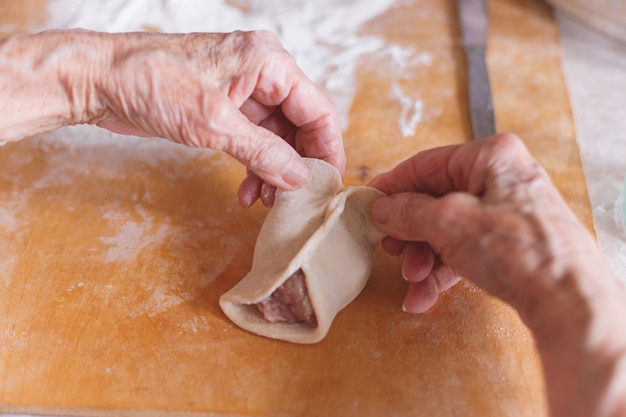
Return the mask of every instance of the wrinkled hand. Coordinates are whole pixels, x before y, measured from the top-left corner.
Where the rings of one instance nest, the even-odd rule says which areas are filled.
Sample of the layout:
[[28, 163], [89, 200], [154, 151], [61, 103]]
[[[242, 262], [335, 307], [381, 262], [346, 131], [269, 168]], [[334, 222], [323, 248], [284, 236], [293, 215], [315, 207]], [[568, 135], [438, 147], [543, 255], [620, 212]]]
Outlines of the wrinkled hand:
[[336, 112], [330, 100], [310, 82], [273, 33], [260, 31], [217, 34], [164, 35], [143, 33], [111, 35], [114, 59], [111, 73], [99, 87], [105, 98], [105, 111], [96, 122], [98, 126], [120, 133], [162, 137], [191, 146], [206, 147], [225, 151], [247, 166], [249, 174], [240, 187], [239, 198], [242, 205], [248, 206], [261, 196], [266, 204], [271, 204], [272, 192], [264, 183], [290, 190], [308, 181], [309, 172], [298, 155], [321, 158], [335, 166], [343, 173], [345, 166], [345, 156]]
[[461, 145], [448, 146], [419, 153], [390, 171], [375, 178], [370, 184], [391, 195], [374, 201], [372, 215], [378, 227], [390, 236], [383, 241], [383, 246], [391, 255], [403, 254], [403, 274], [410, 284], [404, 304], [405, 311], [424, 312], [436, 302], [438, 293], [446, 290], [459, 281], [461, 274], [491, 293], [518, 307], [525, 308], [542, 287], [550, 285], [544, 277], [563, 273], [582, 259], [597, 261], [599, 257], [592, 238], [571, 212], [543, 170], [531, 156], [520, 140], [512, 135], [501, 135]]
[[344, 173], [345, 156], [335, 108], [323, 92], [309, 81], [274, 35], [263, 31], [252, 32], [181, 34], [132, 33], [112, 34], [75, 30], [60, 30], [0, 39], [0, 102], [4, 110], [0, 115], [0, 144], [68, 125], [91, 123], [118, 133], [165, 138], [190, 146], [207, 147], [226, 152], [245, 164], [249, 173], [239, 190], [240, 203], [249, 207], [260, 195], [266, 204], [272, 204], [274, 186], [292, 189], [306, 182], [310, 173], [299, 155], [324, 159]]
[[510, 304], [533, 333], [543, 367], [551, 415], [555, 417], [590, 416], [622, 416], [626, 415], [626, 316], [626, 297], [623, 289], [612, 276], [594, 240], [569, 209], [545, 173], [516, 136], [506, 134], [422, 152], [372, 180], [370, 184], [390, 194], [374, 201], [371, 208], [375, 224], [390, 236], [383, 241], [383, 247], [392, 254], [403, 254], [403, 273], [411, 286], [403, 304], [406, 311], [423, 312], [435, 303], [438, 294], [458, 282], [460, 274], [492, 294]]

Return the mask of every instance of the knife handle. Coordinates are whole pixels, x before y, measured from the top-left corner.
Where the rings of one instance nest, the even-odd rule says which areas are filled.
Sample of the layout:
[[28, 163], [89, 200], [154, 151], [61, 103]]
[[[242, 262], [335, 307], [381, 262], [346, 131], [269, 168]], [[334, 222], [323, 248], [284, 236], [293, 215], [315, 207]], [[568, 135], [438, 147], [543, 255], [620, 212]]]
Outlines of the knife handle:
[[496, 131], [495, 118], [489, 78], [485, 58], [485, 47], [473, 46], [465, 49], [468, 69], [468, 89], [472, 130], [473, 138], [476, 139], [494, 135]]

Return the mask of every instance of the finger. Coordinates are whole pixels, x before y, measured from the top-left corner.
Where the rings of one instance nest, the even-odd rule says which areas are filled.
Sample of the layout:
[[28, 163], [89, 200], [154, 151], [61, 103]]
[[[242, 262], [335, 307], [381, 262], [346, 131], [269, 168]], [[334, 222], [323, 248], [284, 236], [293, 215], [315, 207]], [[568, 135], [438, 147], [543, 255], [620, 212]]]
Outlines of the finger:
[[241, 113], [245, 115], [250, 122], [258, 125], [262, 121], [269, 117], [275, 110], [277, 106], [267, 106], [258, 102], [258, 101], [253, 98], [249, 98], [241, 105], [239, 109]]
[[228, 99], [224, 101], [210, 105], [196, 121], [197, 131], [191, 132], [189, 142], [218, 149], [226, 152], [241, 162], [263, 180], [282, 189], [292, 190], [303, 185], [309, 180], [310, 174], [309, 170], [302, 159], [294, 149], [281, 138], [266, 129], [252, 124]]
[[342, 175], [345, 173], [346, 159], [341, 130], [335, 107], [327, 96], [303, 75], [296, 82], [281, 106], [283, 113], [298, 129], [295, 142], [300, 142], [306, 156], [322, 159], [336, 167]]
[[262, 187], [261, 188], [261, 192], [260, 197], [264, 205], [271, 208], [274, 204], [275, 199], [276, 187], [273, 186], [267, 183], [263, 183]]
[[[335, 107], [329, 98], [313, 83], [306, 76], [282, 47], [278, 40], [271, 38], [265, 40], [267, 44], [276, 44], [285, 54], [282, 58], [269, 60], [259, 74], [254, 89], [250, 96], [263, 105], [280, 107], [284, 115], [297, 129], [297, 134], [295, 139], [296, 147], [302, 146], [302, 154], [310, 157], [322, 159], [336, 167], [343, 176], [345, 172], [346, 159], [341, 130]], [[231, 98], [238, 95], [229, 91]]]
[[244, 146], [236, 145], [237, 151], [232, 154], [247, 166], [267, 183], [285, 190], [292, 190], [302, 186], [311, 179], [309, 169], [295, 149], [281, 138], [261, 127], [252, 126], [253, 133]]
[[[293, 147], [295, 148], [295, 140], [296, 128], [284, 115], [280, 107], [274, 106], [265, 106], [253, 98], [249, 98], [240, 108], [240, 111], [247, 117], [250, 122], [266, 129], [278, 136], [282, 138]], [[301, 149], [295, 149], [300, 153]]]
[[433, 278], [429, 277], [421, 282], [411, 282], [406, 295], [404, 299], [402, 307], [405, 312], [416, 314], [427, 312], [436, 303], [438, 296], [438, 291]]
[[419, 282], [424, 280], [430, 275], [434, 265], [435, 265], [435, 257], [428, 244], [421, 242], [409, 242], [404, 246], [403, 253], [402, 274], [405, 280], [412, 282]]
[[384, 250], [389, 254], [393, 256], [397, 256], [401, 255], [403, 250], [406, 243], [405, 241], [399, 240], [388, 236], [382, 240], [381, 244]]
[[262, 179], [253, 173], [249, 173], [247, 177], [243, 180], [239, 188], [238, 193], [238, 200], [241, 206], [247, 208], [251, 206], [260, 198], [261, 194], [261, 189], [264, 183]]
[[423, 280], [416, 282], [410, 282], [408, 290], [403, 303], [403, 311], [411, 313], [423, 313], [429, 310], [436, 302], [440, 293], [446, 291], [459, 282], [461, 278], [449, 267], [438, 261], [437, 262], [432, 272]]
[[295, 148], [295, 141], [296, 127], [287, 119], [278, 107], [274, 112], [261, 121], [258, 125], [268, 130], [278, 136], [282, 138], [293, 147]]
[[440, 257], [437, 257], [435, 261], [432, 269], [429, 276], [434, 282], [437, 289], [439, 293], [446, 291], [459, 282], [461, 278], [454, 270], [443, 262]]
[[380, 197], [373, 201], [370, 212], [375, 225], [381, 231], [394, 238], [406, 241], [421, 241], [428, 242], [436, 252], [441, 254], [443, 249], [451, 245], [455, 245], [469, 237], [475, 238], [480, 232], [482, 211], [477, 198], [465, 193], [453, 193], [440, 198], [435, 198], [424, 194], [412, 193], [403, 193], [395, 195]]
[[433, 149], [422, 152], [404, 161], [388, 172], [378, 175], [368, 184], [389, 194], [411, 191], [416, 191], [430, 194], [434, 196], [440, 196], [452, 191], [466, 191], [478, 196], [485, 190], [485, 185], [489, 178], [505, 170], [512, 170], [522, 171], [530, 164], [534, 164], [532, 157], [520, 139], [510, 134], [503, 134], [460, 145], [452, 145]]
[[405, 160], [389, 171], [378, 175], [371, 180], [368, 185], [372, 187], [377, 188], [388, 194], [413, 191], [429, 194], [435, 196], [441, 195], [452, 188], [451, 180], [448, 175], [447, 167], [453, 153], [459, 149], [461, 145], [450, 145], [442, 147], [428, 150], [421, 152], [406, 160]]
[[341, 131], [339, 128], [339, 122], [336, 115], [333, 113], [298, 127], [295, 138], [295, 146], [302, 154], [307, 156], [321, 159], [336, 167], [342, 176], [345, 174], [346, 164], [346, 158]]
[[254, 173], [249, 173], [247, 177], [242, 182], [238, 191], [238, 199], [240, 204], [245, 208], [249, 207], [260, 198], [263, 204], [268, 207], [273, 207], [275, 199], [276, 187], [270, 185], [264, 181]]

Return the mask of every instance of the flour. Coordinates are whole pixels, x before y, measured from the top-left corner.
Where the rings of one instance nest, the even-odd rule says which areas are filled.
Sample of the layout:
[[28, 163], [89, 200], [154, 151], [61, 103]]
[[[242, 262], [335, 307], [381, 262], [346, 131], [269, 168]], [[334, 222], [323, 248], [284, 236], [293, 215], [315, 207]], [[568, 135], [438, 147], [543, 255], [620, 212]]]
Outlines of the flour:
[[151, 289], [151, 296], [148, 300], [141, 303], [134, 304], [131, 308], [129, 314], [132, 319], [146, 314], [149, 317], [153, 317], [167, 310], [183, 303], [189, 301], [190, 297], [175, 292], [167, 285], [162, 285], [155, 288]]
[[155, 226], [151, 222], [144, 219], [141, 223], [129, 220], [117, 228], [117, 234], [112, 236], [105, 236], [100, 238], [100, 241], [108, 245], [108, 248], [105, 254], [104, 262], [115, 262], [134, 261], [143, 250], [154, 244], [159, 244], [166, 239], [168, 233], [167, 226], [162, 225]]
[[[285, 0], [280, 2], [256, 0], [162, 0], [156, 4], [151, 0], [51, 0], [48, 7], [49, 20], [42, 29], [55, 28], [83, 28], [100, 31], [114, 32], [152, 30], [175, 33], [180, 32], [228, 32], [236, 30], [269, 30], [277, 34], [283, 44], [310, 79], [324, 90], [335, 104], [343, 131], [349, 126], [349, 112], [356, 91], [355, 68], [364, 56], [384, 57], [380, 70], [392, 78], [405, 78], [418, 66], [431, 66], [433, 59], [432, 54], [426, 51], [418, 52], [414, 48], [387, 42], [383, 39], [370, 33], [364, 33], [363, 25], [390, 9], [395, 0], [323, 0], [314, 2], [306, 0]], [[392, 94], [398, 98], [401, 106], [398, 121], [403, 136], [413, 136], [420, 120], [422, 102], [415, 98], [408, 102], [394, 90]]]
[[394, 95], [398, 100], [401, 106], [401, 113], [398, 121], [401, 132], [404, 137], [410, 136], [414, 135], [418, 124], [422, 119], [423, 107], [423, 102], [418, 98], [411, 98], [405, 94], [399, 84], [393, 82], [392, 89]]
[[18, 223], [12, 206], [11, 209], [4, 207], [0, 207], [0, 231], [6, 231], [10, 233], [16, 232], [18, 228]]
[[73, 291], [78, 288], [80, 288], [84, 286], [84, 282], [80, 281], [80, 282], [75, 283], [69, 286], [67, 290], [69, 292]]
[[[0, 264], [0, 283], [2, 287], [3, 291], [6, 291], [11, 284], [15, 275], [14, 269], [17, 264], [18, 255], [10, 257], [3, 257], [2, 261]], [[0, 250], [6, 254], [9, 250], [8, 245], [0, 245]]]
[[396, 44], [392, 44], [385, 50], [395, 68], [400, 71], [398, 74], [397, 70], [394, 75], [399, 76], [405, 75], [407, 73], [407, 69], [411, 67], [422, 66], [431, 66], [433, 60], [432, 53], [425, 51], [418, 53], [412, 48], [402, 47]]
[[82, 28], [108, 32], [136, 31], [148, 28], [154, 28], [164, 32], [228, 32], [236, 30], [271, 30], [279, 36], [284, 46], [311, 80], [322, 87], [331, 97], [338, 109], [343, 128], [347, 126], [347, 114], [355, 92], [354, 70], [359, 58], [364, 55], [385, 49], [388, 45], [380, 38], [359, 32], [360, 26], [389, 9], [394, 0], [323, 0], [319, 1], [297, 0], [276, 1], [248, 0], [231, 1], [221, 0], [162, 0], [156, 4], [151, 0], [52, 0], [49, 6], [50, 19], [44, 28]]
[[15, 276], [15, 268], [20, 258], [20, 251], [15, 249], [17, 244], [16, 240], [22, 236], [19, 232], [21, 225], [16, 216], [16, 207], [19, 207], [18, 203], [9, 203], [0, 207], [0, 254], [2, 254], [2, 258], [0, 258], [0, 293], [9, 288]]
[[[77, 174], [88, 175], [94, 167], [98, 169], [99, 175], [104, 175], [108, 172], [112, 176], [131, 165], [139, 160], [144, 164], [154, 168], [161, 166], [163, 162], [184, 158], [188, 159], [200, 154], [212, 153], [212, 150], [187, 147], [162, 139], [149, 139], [138, 137], [119, 135], [103, 129], [87, 125], [78, 125], [66, 127], [40, 135], [39, 146], [43, 151], [49, 151], [46, 156], [49, 167], [49, 177], [42, 177], [38, 182], [39, 186], [58, 185], [64, 185], [63, 178], [59, 178], [60, 173], [63, 177], [68, 174], [73, 177]], [[182, 169], [174, 173], [177, 178], [193, 175], [193, 173]], [[30, 164], [30, 160], [19, 161], [24, 165]], [[64, 148], [60, 152], [53, 152], [60, 147]]]

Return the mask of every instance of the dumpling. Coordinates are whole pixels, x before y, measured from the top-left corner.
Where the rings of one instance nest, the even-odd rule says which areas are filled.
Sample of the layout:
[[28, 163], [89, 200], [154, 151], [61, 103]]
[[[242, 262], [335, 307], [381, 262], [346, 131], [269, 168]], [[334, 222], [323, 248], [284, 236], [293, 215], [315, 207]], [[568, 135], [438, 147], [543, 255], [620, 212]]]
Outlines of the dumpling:
[[251, 270], [239, 283], [220, 298], [220, 305], [225, 314], [237, 325], [255, 334], [296, 343], [316, 343], [325, 337], [336, 314], [356, 297], [364, 287], [369, 277], [373, 262], [375, 249], [384, 234], [375, 228], [369, 217], [368, 207], [371, 200], [384, 193], [366, 186], [344, 187], [339, 173], [333, 166], [319, 159], [305, 158], [313, 179], [305, 186], [294, 191], [277, 191], [274, 205], [268, 213], [256, 242]]

